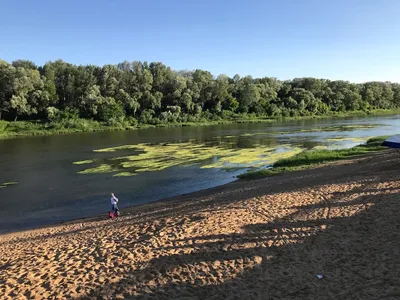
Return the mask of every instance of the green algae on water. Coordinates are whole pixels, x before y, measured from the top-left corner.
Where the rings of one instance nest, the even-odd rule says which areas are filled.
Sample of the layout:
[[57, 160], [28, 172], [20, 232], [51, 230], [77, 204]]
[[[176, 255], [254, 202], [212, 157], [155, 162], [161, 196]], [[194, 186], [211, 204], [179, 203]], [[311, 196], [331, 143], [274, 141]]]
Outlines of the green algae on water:
[[6, 186], [15, 185], [19, 183], [17, 182], [5, 182], [0, 185]]
[[108, 148], [99, 149], [93, 151], [95, 152], [116, 152], [118, 150], [127, 150], [136, 148], [136, 145], [125, 145], [121, 146]]
[[298, 147], [288, 148], [284, 150], [278, 151], [277, 149], [264, 147], [260, 147], [249, 151], [249, 149], [242, 149], [237, 152], [236, 155], [221, 158], [216, 162], [212, 164], [204, 165], [200, 168], [215, 168], [230, 169], [235, 168], [229, 165], [233, 164], [236, 165], [240, 165], [244, 167], [248, 167], [257, 168], [266, 165], [270, 165], [279, 159], [288, 158], [297, 154], [303, 151], [303, 149]]
[[77, 174], [93, 174], [112, 173], [116, 177], [123, 177], [134, 176], [141, 173], [159, 171], [178, 166], [187, 166], [199, 164], [201, 169], [213, 168], [224, 169], [251, 168], [274, 164], [278, 160], [288, 158], [302, 152], [304, 148], [323, 149], [333, 149], [346, 142], [364, 142], [366, 138], [355, 138], [338, 135], [325, 140], [326, 144], [309, 146], [305, 145], [279, 145], [275, 139], [268, 139], [266, 144], [264, 140], [268, 136], [289, 134], [287, 138], [291, 139], [290, 135], [298, 133], [322, 131], [345, 131], [372, 128], [383, 125], [371, 124], [358, 124], [354, 125], [328, 126], [282, 132], [265, 132], [247, 133], [237, 136], [229, 135], [216, 137], [209, 141], [201, 143], [191, 140], [168, 143], [122, 145], [114, 147], [92, 150], [96, 153], [116, 153], [105, 159], [100, 159], [98, 163], [95, 159], [85, 160], [73, 163], [77, 165], [93, 164], [93, 167], [81, 170]]
[[113, 177], [128, 177], [137, 175], [137, 173], [125, 172], [119, 172], [121, 173], [114, 174]]
[[82, 160], [84, 161], [79, 161], [73, 162], [73, 164], [78, 165], [89, 164], [95, 162], [92, 160]]
[[86, 169], [82, 171], [79, 171], [78, 174], [90, 174], [107, 173], [111, 172], [114, 170], [112, 166], [107, 164], [101, 164], [100, 166], [93, 168]]
[[327, 150], [328, 148], [328, 146], [324, 145], [318, 145], [312, 148], [314, 150]]
[[0, 183], [0, 189], [1, 189], [14, 185], [18, 184], [18, 182], [3, 182], [5, 183]]
[[188, 142], [153, 144], [146, 144], [126, 145], [108, 148], [94, 150], [94, 152], [116, 152], [122, 150], [131, 150], [134, 155], [119, 156], [103, 160], [99, 166], [82, 170], [77, 174], [90, 174], [113, 173], [115, 177], [123, 177], [134, 176], [143, 172], [150, 172], [159, 171], [176, 166], [189, 166], [195, 164], [202, 164], [201, 168], [218, 168], [228, 170], [252, 167], [254, 166], [258, 167], [266, 164], [270, 164], [279, 159], [289, 157], [302, 151], [302, 149], [297, 147], [292, 148], [290, 145], [281, 145], [279, 148], [275, 147], [258, 145], [253, 148], [235, 148], [233, 144], [228, 142], [212, 143], [197, 143], [190, 141]]

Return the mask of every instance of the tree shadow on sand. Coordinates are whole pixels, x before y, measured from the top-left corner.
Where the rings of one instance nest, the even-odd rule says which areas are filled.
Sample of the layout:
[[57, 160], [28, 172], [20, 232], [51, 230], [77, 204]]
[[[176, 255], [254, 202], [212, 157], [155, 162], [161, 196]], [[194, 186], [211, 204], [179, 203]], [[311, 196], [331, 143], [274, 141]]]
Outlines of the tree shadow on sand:
[[[245, 225], [242, 229], [242, 233], [200, 236], [187, 239], [176, 239], [171, 241], [176, 254], [156, 257], [140, 267], [128, 268], [121, 281], [106, 284], [78, 299], [113, 299], [117, 298], [138, 299], [400, 299], [400, 219], [398, 215], [400, 208], [399, 189], [391, 189], [369, 189], [369, 193], [346, 202], [340, 200], [352, 194], [354, 190], [341, 193], [332, 193], [332, 197], [314, 205], [296, 207], [295, 212], [269, 222]], [[346, 209], [352, 209], [352, 214], [340, 213]], [[317, 278], [317, 274], [323, 274], [322, 280]], [[269, 214], [260, 209], [259, 214]], [[191, 253], [185, 252], [189, 248], [193, 249]], [[378, 176], [374, 183], [380, 183]], [[363, 190], [363, 186], [355, 188]]]

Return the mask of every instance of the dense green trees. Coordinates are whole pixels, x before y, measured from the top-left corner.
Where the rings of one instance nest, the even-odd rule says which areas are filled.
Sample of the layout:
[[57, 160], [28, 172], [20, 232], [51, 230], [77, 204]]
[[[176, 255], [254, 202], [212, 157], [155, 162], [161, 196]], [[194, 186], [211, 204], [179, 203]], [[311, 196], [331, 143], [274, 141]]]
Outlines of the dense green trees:
[[388, 109], [400, 107], [400, 85], [387, 82], [369, 82], [362, 84], [355, 84], [345, 81], [335, 81], [311, 78], [297, 78], [290, 81], [280, 81], [274, 78], [255, 78], [236, 75], [232, 78], [222, 75], [215, 77], [209, 72], [204, 70], [184, 71], [175, 71], [161, 63], [124, 62], [117, 65], [93, 66], [77, 66], [61, 61], [49, 62], [38, 68], [33, 62], [22, 60], [15, 61], [10, 64], [0, 60], [0, 118], [11, 120], [21, 119], [53, 121], [68, 118], [87, 118], [111, 124], [127, 122], [133, 125], [139, 122], [152, 124], [221, 119], [240, 114], [253, 114], [257, 116], [296, 116], [321, 115], [333, 112], [379, 109]]

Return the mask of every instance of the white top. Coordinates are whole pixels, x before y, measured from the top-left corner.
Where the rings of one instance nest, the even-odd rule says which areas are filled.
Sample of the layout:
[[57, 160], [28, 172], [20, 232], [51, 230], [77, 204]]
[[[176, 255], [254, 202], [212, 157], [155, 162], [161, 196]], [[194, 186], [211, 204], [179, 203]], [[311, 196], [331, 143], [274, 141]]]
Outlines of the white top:
[[117, 199], [114, 195], [114, 197], [111, 197], [110, 201], [111, 199], [111, 203], [112, 205], [117, 204], [118, 200], [118, 197]]

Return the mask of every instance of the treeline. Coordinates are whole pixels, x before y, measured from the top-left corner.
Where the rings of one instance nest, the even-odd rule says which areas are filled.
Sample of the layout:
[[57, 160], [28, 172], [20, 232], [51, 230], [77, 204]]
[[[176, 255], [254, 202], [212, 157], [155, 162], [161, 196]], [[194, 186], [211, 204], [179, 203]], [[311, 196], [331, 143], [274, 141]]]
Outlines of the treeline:
[[105, 65], [101, 67], [92, 65], [78, 66], [59, 60], [39, 67], [30, 61], [20, 60], [9, 63], [0, 60], [0, 119], [11, 120], [42, 120], [48, 122], [62, 122], [74, 119], [91, 119], [113, 125], [126, 122], [132, 125], [141, 124], [157, 124], [175, 122], [197, 122], [203, 120], [215, 120], [231, 118], [236, 115], [244, 115], [278, 117], [322, 115], [334, 112], [381, 109], [392, 109], [400, 107], [400, 87], [399, 83], [381, 82], [371, 82], [356, 84], [345, 81], [335, 81], [311, 78], [298, 78], [288, 81], [283, 81], [268, 77], [261, 78], [243, 77], [236, 75], [232, 78], [222, 75], [214, 77], [210, 72], [198, 69], [193, 71], [175, 71], [161, 63], [124, 62], [117, 65]]

